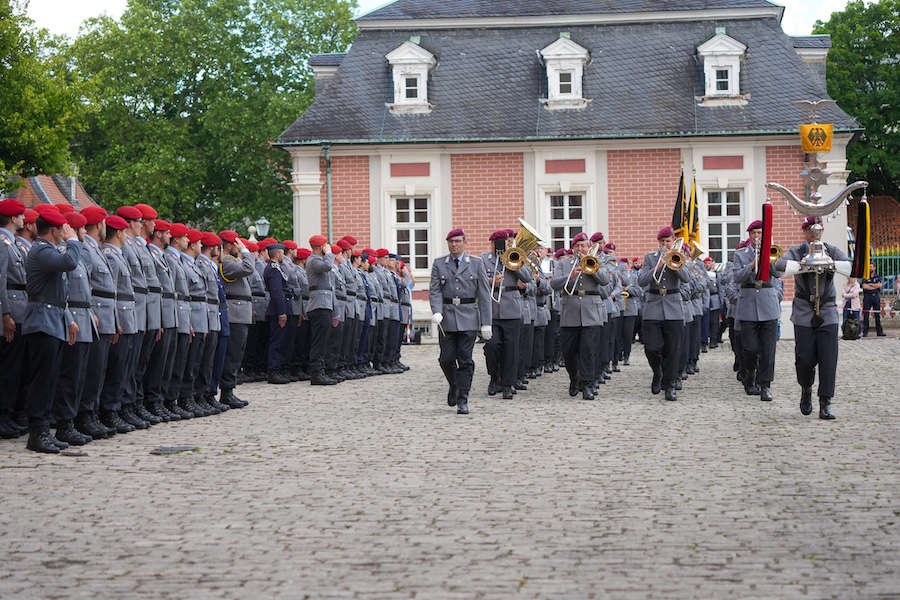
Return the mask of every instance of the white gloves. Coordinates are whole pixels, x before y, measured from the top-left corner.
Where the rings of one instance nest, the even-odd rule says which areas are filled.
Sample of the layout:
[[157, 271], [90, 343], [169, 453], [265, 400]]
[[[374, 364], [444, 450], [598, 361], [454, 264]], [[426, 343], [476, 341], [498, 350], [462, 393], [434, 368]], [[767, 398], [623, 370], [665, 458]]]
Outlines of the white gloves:
[[434, 313], [431, 318], [431, 321], [436, 324], [439, 325], [442, 323], [443, 319], [443, 315], [440, 313]]
[[787, 260], [785, 269], [784, 276], [790, 276], [798, 274], [800, 271], [800, 262], [792, 260]]
[[480, 331], [481, 336], [486, 342], [492, 338], [492, 327], [489, 325], [481, 326]]
[[848, 261], [835, 261], [835, 268], [836, 272], [848, 277], [849, 277], [852, 271], [852, 262]]

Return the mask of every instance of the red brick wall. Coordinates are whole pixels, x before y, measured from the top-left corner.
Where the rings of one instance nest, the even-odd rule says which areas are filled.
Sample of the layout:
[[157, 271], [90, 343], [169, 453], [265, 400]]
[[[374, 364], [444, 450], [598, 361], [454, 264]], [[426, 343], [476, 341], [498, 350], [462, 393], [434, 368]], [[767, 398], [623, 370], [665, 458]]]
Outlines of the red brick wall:
[[[333, 223], [333, 243], [346, 235], [351, 235], [358, 240], [358, 250], [372, 245], [370, 226], [369, 167], [369, 156], [339, 156], [331, 158], [332, 175]], [[320, 163], [322, 187], [320, 196], [321, 200], [321, 234], [328, 236], [327, 190], [325, 185], [326, 171], [324, 158]], [[302, 246], [308, 246], [307, 240], [295, 240]], [[383, 241], [375, 239], [376, 247], [383, 245]]]
[[[524, 158], [522, 153], [492, 153], [488, 154], [456, 154], [451, 156], [451, 175], [452, 227], [462, 227], [467, 233], [467, 252], [474, 254], [490, 251], [488, 239], [490, 233], [500, 228], [518, 228], [517, 218], [524, 217]], [[435, 253], [440, 254], [445, 250], [441, 249]]]
[[617, 245], [617, 256], [642, 256], [657, 247], [656, 234], [661, 227], [670, 224], [681, 171], [680, 160], [680, 149], [622, 150], [611, 150], [607, 153], [609, 202], [609, 232], [602, 232]]
[[[805, 191], [804, 182], [800, 173], [803, 166], [804, 154], [800, 146], [767, 146], [766, 151], [766, 182], [773, 182], [781, 184], [791, 190], [800, 197], [804, 197]], [[795, 216], [784, 200], [781, 194], [770, 190], [767, 195], [769, 201], [773, 206], [773, 242], [786, 250], [791, 246], [804, 242], [800, 227], [802, 216]], [[785, 301], [793, 298], [793, 278], [788, 276], [785, 280]]]

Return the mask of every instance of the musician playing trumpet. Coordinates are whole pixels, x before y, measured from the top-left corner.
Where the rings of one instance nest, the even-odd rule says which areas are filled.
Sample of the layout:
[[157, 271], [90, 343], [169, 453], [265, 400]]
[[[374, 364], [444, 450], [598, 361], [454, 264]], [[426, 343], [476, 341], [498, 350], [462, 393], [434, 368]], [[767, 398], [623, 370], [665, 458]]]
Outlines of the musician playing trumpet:
[[685, 263], [685, 258], [675, 247], [675, 239], [672, 227], [668, 225], [659, 231], [657, 237], [659, 249], [646, 255], [638, 275], [638, 284], [647, 292], [643, 303], [642, 330], [641, 337], [649, 364], [653, 372], [651, 393], [658, 394], [664, 388], [666, 400], [677, 401], [676, 380], [679, 376], [679, 368], [684, 330], [684, 311], [680, 289], [682, 285], [688, 285], [690, 278], [686, 270], [679, 267]]
[[579, 233], [573, 240], [573, 257], [563, 259], [554, 274], [550, 284], [553, 289], [561, 292], [560, 342], [570, 382], [569, 394], [574, 397], [581, 391], [585, 400], [595, 399], [594, 385], [599, 375], [597, 357], [601, 340], [600, 329], [606, 318], [606, 310], [603, 303], [604, 295], [608, 295], [607, 287], [611, 281], [607, 270], [599, 268], [590, 273], [582, 270], [581, 260], [589, 255], [590, 246], [586, 233]]

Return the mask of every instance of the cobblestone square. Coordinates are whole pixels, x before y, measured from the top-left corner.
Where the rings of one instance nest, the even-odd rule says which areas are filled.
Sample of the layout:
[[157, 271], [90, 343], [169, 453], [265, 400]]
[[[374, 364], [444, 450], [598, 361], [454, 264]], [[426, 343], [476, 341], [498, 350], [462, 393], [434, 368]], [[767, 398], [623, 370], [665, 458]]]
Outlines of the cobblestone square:
[[[237, 391], [251, 406], [215, 417], [162, 425], [84, 446], [84, 457], [39, 455], [24, 451], [25, 439], [0, 441], [0, 538], [6, 567], [0, 572], [0, 598], [623, 598], [900, 598], [900, 409], [900, 341], [894, 337], [841, 343], [834, 423], [800, 415], [793, 366], [793, 342], [779, 341], [773, 404], [745, 396], [733, 376], [730, 351], [722, 347], [702, 356], [701, 373], [690, 378], [675, 404], [649, 394], [650, 373], [640, 345], [635, 345], [631, 364], [604, 386], [596, 402], [568, 398], [564, 373], [544, 375], [511, 401], [488, 398], [481, 346], [476, 346], [476, 377], [467, 418], [448, 408], [435, 345], [403, 349], [411, 372], [345, 383], [335, 387], [243, 385]], [[157, 446], [198, 445], [198, 451], [168, 456], [150, 455]]]

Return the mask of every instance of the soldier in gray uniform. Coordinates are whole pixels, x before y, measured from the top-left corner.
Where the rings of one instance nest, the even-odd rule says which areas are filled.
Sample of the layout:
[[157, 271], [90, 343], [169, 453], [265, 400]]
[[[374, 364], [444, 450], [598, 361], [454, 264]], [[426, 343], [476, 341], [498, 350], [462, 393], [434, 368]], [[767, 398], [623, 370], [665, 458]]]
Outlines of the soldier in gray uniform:
[[298, 248], [294, 264], [297, 275], [297, 282], [299, 287], [295, 289], [295, 297], [292, 301], [294, 314], [297, 322], [297, 332], [294, 340], [292, 374], [298, 381], [307, 381], [311, 378], [308, 372], [309, 352], [310, 330], [308, 321], [305, 317], [307, 305], [309, 301], [309, 284], [305, 267], [306, 261], [312, 252], [306, 248]]
[[367, 365], [367, 352], [370, 328], [374, 326], [374, 308], [370, 300], [371, 294], [365, 270], [368, 270], [368, 254], [354, 252], [352, 264], [356, 281], [356, 310], [358, 318], [359, 330], [358, 342], [356, 341], [354, 370], [359, 374], [365, 377], [375, 374]]
[[177, 321], [177, 332], [171, 360], [171, 368], [167, 365], [164, 375], [165, 386], [165, 406], [168, 410], [177, 414], [183, 419], [191, 419], [196, 415], [184, 405], [179, 405], [182, 387], [182, 380], [186, 369], [191, 339], [194, 334], [191, 319], [190, 291], [185, 267], [182, 260], [183, 251], [187, 249], [189, 228], [179, 223], [173, 223], [170, 227], [171, 236], [169, 245], [166, 249], [166, 257], [174, 283]]
[[345, 379], [357, 379], [362, 377], [350, 369], [352, 365], [352, 356], [353, 340], [356, 334], [356, 316], [357, 312], [356, 299], [357, 290], [354, 270], [351, 265], [352, 259], [352, 248], [349, 242], [345, 240], [339, 240], [336, 245], [340, 250], [340, 260], [336, 265], [342, 279], [344, 288], [343, 295], [347, 298], [343, 303], [343, 319], [341, 327], [341, 334], [339, 354], [339, 375]]
[[396, 282], [393, 276], [387, 268], [390, 259], [388, 251], [382, 248], [377, 250], [378, 260], [374, 270], [379, 279], [383, 296], [384, 316], [382, 328], [376, 349], [376, 368], [385, 373], [392, 374], [401, 373], [402, 369], [391, 365], [392, 347], [392, 340], [396, 338], [396, 333], [399, 326], [399, 306]]
[[154, 261], [160, 289], [160, 325], [162, 329], [159, 340], [155, 343], [149, 360], [149, 366], [143, 378], [144, 402], [149, 411], [164, 421], [181, 420], [181, 415], [171, 411], [164, 405], [167, 384], [171, 376], [177, 339], [178, 311], [177, 306], [174, 274], [166, 256], [166, 250], [171, 239], [170, 225], [167, 221], [156, 219], [154, 223], [154, 229], [148, 249]]
[[[688, 375], [700, 372], [699, 361], [701, 346], [701, 339], [702, 321], [709, 301], [708, 296], [709, 281], [705, 268], [700, 260], [690, 260], [685, 268], [690, 268], [691, 282], [691, 309], [694, 317], [691, 323], [690, 340], [690, 352], [688, 356], [688, 362], [685, 370]], [[686, 253], [690, 256], [690, 246], [686, 247]]]
[[[550, 313], [550, 319], [547, 329], [547, 338], [545, 341], [545, 372], [554, 372], [558, 371], [560, 367], [559, 362], [561, 358], [559, 347], [559, 339], [560, 319], [561, 301], [560, 292], [551, 288], [552, 292], [548, 298], [548, 302]], [[548, 260], [548, 270], [551, 280], [559, 266], [561, 258], [565, 256], [565, 248], [560, 248], [554, 253], [553, 258]]]
[[325, 374], [325, 366], [331, 333], [336, 324], [335, 310], [339, 308], [335, 299], [335, 286], [336, 272], [334, 268], [334, 254], [332, 254], [324, 236], [314, 235], [308, 240], [313, 251], [307, 261], [306, 268], [309, 285], [309, 304], [305, 307], [310, 324], [310, 372], [312, 385], [333, 385], [338, 382]]
[[243, 408], [249, 403], [235, 396], [233, 391], [237, 384], [239, 372], [247, 344], [249, 330], [254, 320], [255, 298], [251, 286], [253, 275], [258, 276], [255, 266], [256, 258], [234, 231], [224, 230], [219, 234], [223, 243], [222, 254], [218, 269], [224, 285], [230, 332], [220, 382], [220, 402], [232, 408]]
[[248, 329], [244, 355], [242, 359], [243, 373], [238, 375], [238, 383], [260, 381], [266, 378], [267, 347], [268, 341], [268, 322], [265, 316], [269, 301], [269, 297], [263, 281], [263, 274], [266, 266], [266, 262], [264, 246], [257, 246], [258, 252], [252, 252], [254, 271], [248, 278], [250, 285], [252, 301], [252, 321]]
[[340, 249], [337, 245], [332, 245], [331, 250], [333, 261], [334, 303], [332, 328], [329, 334], [329, 341], [326, 362], [326, 375], [339, 383], [346, 379], [342, 372], [342, 360], [341, 353], [348, 300], [344, 276], [340, 269], [343, 259]]
[[413, 278], [412, 273], [406, 264], [398, 259], [396, 268], [400, 316], [399, 329], [399, 339], [395, 348], [394, 365], [405, 371], [409, 370], [409, 367], [401, 362], [401, 355], [402, 343], [406, 333], [407, 327], [411, 322], [412, 318], [411, 287], [413, 283]]
[[535, 302], [536, 314], [534, 324], [534, 340], [532, 356], [530, 367], [530, 377], [538, 377], [542, 375], [545, 362], [545, 355], [546, 332], [550, 318], [550, 312], [547, 299], [552, 295], [552, 289], [549, 284], [550, 274], [539, 270], [535, 282]]
[[439, 364], [449, 384], [447, 400], [449, 406], [457, 406], [457, 414], [469, 414], [468, 397], [474, 372], [472, 353], [477, 331], [486, 341], [491, 339], [491, 300], [486, 267], [480, 258], [465, 253], [465, 232], [457, 228], [450, 231], [446, 237], [450, 253], [435, 259], [432, 268], [429, 293], [432, 322], [438, 325], [440, 349]]
[[[805, 217], [802, 227], [805, 243], [793, 246], [775, 263], [775, 268], [794, 276], [795, 292], [792, 304], [791, 320], [794, 326], [795, 340], [795, 364], [798, 382], [801, 387], [800, 411], [805, 416], [812, 412], [812, 390], [818, 365], [819, 383], [818, 387], [819, 409], [819, 418], [826, 420], [836, 419], [829, 409], [834, 392], [838, 354], [838, 309], [835, 303], [836, 291], [833, 282], [834, 271], [827, 271], [817, 276], [813, 273], [800, 273], [800, 261], [810, 253], [810, 245], [816, 238], [816, 230], [822, 227], [820, 217]], [[834, 245], [825, 242], [825, 252], [835, 263], [835, 271], [849, 276], [852, 265], [848, 257]]]
[[708, 318], [708, 339], [707, 343], [709, 349], [716, 349], [721, 341], [721, 329], [723, 302], [721, 281], [722, 283], [721, 273], [716, 271], [716, 262], [710, 257], [704, 258], [704, 265], [707, 270], [707, 275], [710, 279], [709, 289]]
[[21, 330], [24, 321], [27, 304], [26, 287], [25, 256], [16, 243], [15, 232], [24, 227], [25, 206], [19, 200], [9, 198], [0, 202], [0, 268], [3, 272], [5, 280], [0, 288], [0, 304], [2, 308], [3, 335], [0, 339], [0, 363], [3, 367], [0, 371], [0, 437], [5, 438], [17, 437], [28, 431], [26, 427], [22, 427], [13, 420], [12, 414], [16, 407], [17, 393], [21, 386], [21, 377], [24, 367], [24, 356], [25, 348]]
[[602, 267], [590, 275], [581, 271], [580, 259], [588, 253], [590, 246], [586, 233], [579, 233], [573, 240], [574, 255], [562, 261], [550, 282], [553, 289], [562, 292], [560, 338], [566, 369], [569, 375], [569, 394], [573, 397], [581, 391], [585, 400], [593, 400], [595, 396], [594, 387], [600, 375], [597, 370], [599, 363], [597, 356], [601, 339], [600, 330], [605, 318], [602, 287], [611, 283], [608, 271]]
[[365, 363], [370, 375], [378, 375], [385, 372], [375, 368], [376, 360], [375, 350], [377, 346], [377, 336], [384, 318], [384, 304], [380, 281], [374, 270], [377, 257], [373, 254], [364, 253], [367, 258], [368, 267], [364, 274], [369, 295], [369, 305], [372, 311], [369, 331], [367, 335], [367, 342], [365, 350]]
[[659, 250], [646, 255], [638, 275], [638, 285], [644, 288], [645, 300], [642, 304], [642, 332], [641, 337], [649, 364], [653, 372], [651, 392], [657, 395], [665, 387], [666, 400], [677, 401], [676, 382], [678, 378], [685, 314], [680, 287], [689, 282], [689, 276], [684, 267], [674, 271], [666, 267], [662, 261], [665, 254], [672, 249], [675, 241], [672, 227], [668, 226], [661, 229], [658, 234]]
[[[62, 364], [64, 343], [75, 344], [79, 327], [66, 310], [68, 287], [63, 274], [74, 270], [79, 264], [82, 247], [75, 233], [61, 214], [54, 210], [44, 210], [37, 220], [37, 238], [28, 254], [25, 262], [28, 300], [22, 332], [25, 341], [26, 395], [29, 435], [26, 447], [30, 450], [46, 453], [56, 453], [68, 447], [68, 443], [57, 439], [49, 431], [51, 409]], [[65, 253], [56, 247], [65, 240]], [[81, 436], [72, 430], [73, 435]]]
[[192, 336], [186, 358], [186, 366], [180, 382], [179, 405], [198, 416], [208, 416], [213, 414], [210, 409], [197, 403], [195, 399], [196, 394], [202, 391], [198, 383], [199, 370], [209, 326], [209, 319], [207, 311], [207, 285], [197, 263], [201, 248], [202, 233], [192, 228], [187, 235], [188, 247], [180, 254], [188, 286], [190, 313], [190, 321]]
[[604, 338], [605, 344], [604, 359], [602, 363], [602, 377], [597, 381], [602, 383], [604, 379], [609, 379], [612, 372], [620, 372], [616, 357], [615, 348], [621, 328], [621, 314], [623, 303], [621, 282], [618, 275], [618, 267], [615, 257], [615, 244], [609, 242], [604, 245], [602, 256], [603, 267], [607, 269], [611, 282], [604, 300], [604, 304], [607, 314], [607, 321], [604, 325], [605, 334]]
[[203, 277], [206, 287], [206, 310], [208, 325], [208, 330], [201, 359], [198, 374], [199, 385], [195, 387], [195, 403], [213, 414], [218, 414], [227, 411], [230, 407], [217, 401], [214, 395], [209, 394], [213, 383], [213, 375], [215, 359], [219, 343], [219, 335], [221, 328], [219, 310], [219, 262], [221, 240], [217, 235], [211, 232], [204, 232], [201, 241], [201, 253], [197, 258], [196, 264]]
[[747, 395], [759, 395], [762, 401], [771, 401], [773, 398], [769, 387], [774, 378], [775, 351], [778, 321], [781, 314], [780, 298], [781, 292], [780, 272], [775, 268], [771, 268], [769, 281], [763, 282], [757, 280], [757, 254], [753, 244], [759, 244], [762, 237], [762, 221], [756, 220], [747, 228], [751, 242], [745, 249], [735, 252], [733, 276], [735, 281], [740, 287], [740, 299], [735, 318], [740, 322], [743, 353], [743, 364], [746, 370], [743, 382]]
[[634, 262], [630, 259], [622, 259], [626, 262], [620, 262], [620, 275], [622, 286], [622, 329], [618, 345], [618, 351], [622, 364], [626, 366], [630, 365], [630, 355], [634, 338], [636, 324], [643, 295], [643, 290], [637, 280], [638, 271], [634, 269]]
[[162, 418], [151, 411], [145, 387], [154, 383], [147, 380], [147, 374], [151, 369], [151, 361], [156, 344], [161, 340], [162, 333], [161, 314], [161, 290], [157, 266], [149, 247], [148, 240], [152, 239], [155, 228], [155, 220], [159, 215], [151, 206], [144, 204], [137, 204], [134, 208], [138, 209], [142, 216], [141, 231], [132, 239], [132, 248], [141, 266], [147, 287], [146, 302], [146, 329], [141, 344], [135, 377], [136, 393], [135, 412], [142, 418], [152, 424], [162, 423]]

